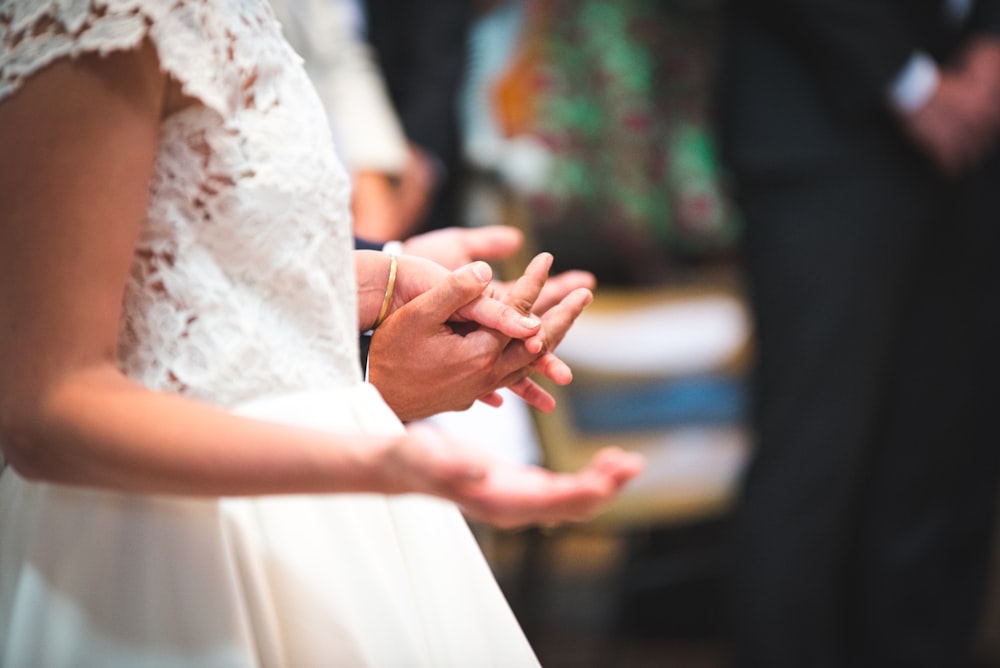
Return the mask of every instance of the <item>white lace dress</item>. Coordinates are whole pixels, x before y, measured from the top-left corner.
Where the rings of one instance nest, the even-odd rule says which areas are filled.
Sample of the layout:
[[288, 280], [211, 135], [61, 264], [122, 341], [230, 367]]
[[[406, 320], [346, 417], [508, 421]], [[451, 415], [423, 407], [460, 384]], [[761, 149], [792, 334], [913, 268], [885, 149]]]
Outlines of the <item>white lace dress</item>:
[[[120, 365], [130, 376], [151, 389], [181, 393], [257, 417], [343, 431], [402, 429], [375, 390], [362, 382], [359, 368], [347, 177], [335, 157], [325, 116], [311, 85], [264, 0], [0, 0], [0, 101], [16, 94], [26, 78], [59, 58], [132, 49], [147, 37], [157, 48], [161, 66], [200, 102], [164, 122], [145, 228], [137, 249], [121, 326]], [[0, 663], [4, 668], [265, 666], [312, 667], [460, 668], [533, 666], [538, 665], [461, 516], [453, 506], [427, 497], [363, 495], [287, 496], [214, 500], [129, 495], [26, 482], [7, 467], [0, 475]]]

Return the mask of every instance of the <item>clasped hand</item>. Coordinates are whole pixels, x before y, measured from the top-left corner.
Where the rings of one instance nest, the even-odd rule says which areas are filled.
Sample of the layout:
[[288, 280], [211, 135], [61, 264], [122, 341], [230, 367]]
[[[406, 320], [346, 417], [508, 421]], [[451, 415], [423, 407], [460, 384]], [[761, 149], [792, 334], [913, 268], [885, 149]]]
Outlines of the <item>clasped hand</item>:
[[[477, 399], [496, 406], [502, 401], [495, 390], [507, 386], [533, 406], [543, 411], [553, 410], [555, 403], [551, 396], [529, 378], [532, 373], [540, 373], [558, 384], [566, 384], [573, 378], [570, 370], [552, 351], [591, 299], [588, 275], [570, 276], [556, 284], [555, 295], [548, 277], [552, 257], [547, 252], [534, 257], [520, 278], [505, 288], [492, 282], [492, 271], [486, 262], [474, 262], [451, 272], [429, 260], [404, 254], [398, 258], [397, 287], [386, 319], [373, 334], [369, 358], [369, 379], [403, 421], [412, 420], [445, 411], [466, 409]], [[548, 281], [549, 287], [543, 300], [538, 299]], [[536, 305], [544, 311], [535, 314]]]
[[[570, 369], [552, 352], [591, 298], [592, 276], [584, 272], [570, 272], [548, 280], [552, 257], [544, 252], [530, 262], [523, 275], [509, 286], [495, 285], [489, 265], [476, 261], [450, 273], [430, 260], [400, 255], [396, 281], [402, 281], [386, 319], [374, 332], [369, 360], [369, 378], [404, 421], [443, 411], [467, 408], [476, 398], [495, 405], [500, 400], [494, 390], [507, 386], [537, 409], [554, 409], [554, 399], [529, 378], [537, 372], [562, 385], [573, 378]], [[388, 442], [378, 455], [387, 493], [421, 492], [449, 499], [474, 519], [510, 528], [534, 524], [550, 525], [587, 519], [605, 506], [642, 470], [642, 457], [612, 447], [600, 451], [588, 466], [575, 473], [562, 473], [500, 461], [419, 422], [408, 426], [406, 435]]]

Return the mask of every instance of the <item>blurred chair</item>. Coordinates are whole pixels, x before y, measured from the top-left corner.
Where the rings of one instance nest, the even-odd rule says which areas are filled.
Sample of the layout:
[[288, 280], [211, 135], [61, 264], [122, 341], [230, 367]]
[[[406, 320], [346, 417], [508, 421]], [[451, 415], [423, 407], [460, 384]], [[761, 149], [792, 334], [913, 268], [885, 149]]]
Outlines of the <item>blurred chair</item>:
[[550, 414], [533, 413], [544, 464], [557, 471], [577, 470], [600, 448], [613, 444], [644, 454], [647, 467], [612, 506], [589, 524], [623, 529], [678, 523], [727, 511], [735, 482], [747, 451], [743, 416], [745, 393], [742, 373], [750, 342], [748, 321], [740, 296], [727, 287], [704, 285], [681, 288], [598, 290], [593, 303], [576, 322], [557, 352], [574, 369], [574, 382], [566, 388], [546, 387], [558, 397], [560, 407]]
[[[503, 541], [517, 542], [513, 563], [508, 559], [502, 574], [507, 595], [529, 638], [540, 640], [545, 633], [559, 564], [555, 562], [560, 538], [582, 534], [612, 545], [616, 556], [605, 575], [610, 587], [601, 617], [608, 621], [591, 640], [597, 645], [590, 665], [604, 667], [616, 665], [622, 641], [628, 640], [631, 601], [695, 583], [724, 579], [723, 535], [749, 448], [744, 416], [746, 405], [745, 371], [752, 351], [751, 327], [738, 276], [733, 269], [713, 268], [681, 275], [676, 282], [655, 287], [597, 288], [594, 300], [570, 330], [556, 353], [572, 367], [575, 380], [565, 388], [542, 382], [558, 401], [554, 413], [530, 411], [538, 463], [557, 471], [579, 470], [601, 446], [614, 445], [643, 453], [647, 467], [608, 509], [586, 523], [549, 530], [526, 530], [513, 535], [477, 527], [489, 557], [496, 557], [495, 547]], [[470, 225], [503, 223], [520, 227], [527, 239], [521, 254], [498, 266], [498, 276], [517, 276], [537, 249], [531, 218], [523, 198], [502, 174], [480, 171], [470, 198]]]
[[[537, 633], [545, 605], [546, 583], [554, 570], [549, 551], [553, 540], [572, 532], [599, 532], [603, 538], [617, 543], [619, 556], [611, 572], [606, 625], [594, 665], [614, 665], [613, 656], [626, 633], [626, 607], [647, 594], [698, 581], [724, 580], [723, 530], [748, 453], [748, 439], [744, 418], [746, 399], [744, 372], [751, 345], [750, 324], [738, 287], [728, 282], [709, 281], [681, 287], [597, 291], [594, 301], [576, 323], [557, 352], [574, 369], [574, 382], [568, 387], [545, 386], [559, 401], [553, 413], [532, 412], [543, 465], [557, 471], [577, 471], [600, 448], [613, 444], [645, 455], [646, 468], [608, 509], [589, 522], [548, 532], [527, 533], [518, 587], [514, 591], [515, 606], [529, 634]], [[647, 549], [653, 535], [660, 539], [669, 534], [669, 548]]]
[[[573, 369], [574, 379], [569, 387], [544, 386], [557, 398], [558, 408], [549, 414], [532, 411], [542, 463], [556, 471], [576, 470], [600, 448], [612, 444], [645, 454], [647, 470], [628, 487], [615, 504], [586, 526], [618, 529], [676, 523], [728, 512], [734, 486], [747, 455], [747, 436], [744, 423], [746, 365], [752, 349], [751, 324], [736, 271], [715, 268], [684, 276], [683, 281], [652, 287], [597, 288], [594, 301], [580, 316], [556, 352]], [[526, 241], [520, 253], [501, 265], [499, 275], [516, 276], [537, 250], [531, 219], [522, 197], [497, 174], [480, 173], [477, 199], [491, 213], [473, 217], [474, 224], [505, 223], [523, 230]]]

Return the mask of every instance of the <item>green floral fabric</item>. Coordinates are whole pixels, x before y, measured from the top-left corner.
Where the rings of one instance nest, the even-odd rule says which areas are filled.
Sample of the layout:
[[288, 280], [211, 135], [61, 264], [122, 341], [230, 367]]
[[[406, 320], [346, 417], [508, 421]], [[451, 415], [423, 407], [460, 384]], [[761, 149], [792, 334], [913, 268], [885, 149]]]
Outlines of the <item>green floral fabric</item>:
[[732, 250], [739, 226], [725, 195], [707, 117], [716, 24], [715, 5], [707, 0], [528, 0], [537, 57], [535, 95], [532, 133], [547, 146], [553, 159], [546, 185], [528, 200], [541, 245], [553, 251], [563, 265], [591, 268], [607, 283], [646, 283], [668, 280], [678, 265], [715, 258]]

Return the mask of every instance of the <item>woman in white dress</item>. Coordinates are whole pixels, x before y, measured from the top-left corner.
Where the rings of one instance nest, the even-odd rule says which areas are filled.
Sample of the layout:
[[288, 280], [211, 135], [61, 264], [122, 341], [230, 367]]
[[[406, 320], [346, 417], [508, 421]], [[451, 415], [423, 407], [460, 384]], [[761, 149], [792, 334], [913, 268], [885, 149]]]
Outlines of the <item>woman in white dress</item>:
[[421, 313], [452, 311], [467, 322], [463, 335], [442, 326], [410, 341], [428, 351], [448, 350], [456, 379], [454, 387], [427, 386], [427, 391], [469, 400], [510, 384], [531, 400], [539, 391], [524, 377], [535, 369], [564, 380], [566, 369], [542, 347], [552, 344], [587, 300], [586, 291], [572, 293], [538, 322], [519, 323], [499, 299], [527, 313], [548, 268], [543, 256], [505, 298], [492, 292], [482, 263], [452, 273], [414, 257], [352, 252], [347, 177], [334, 155], [324, 112], [264, 0], [0, 0], [0, 449], [0, 663], [4, 668], [254, 666], [507, 667], [537, 664], [456, 507], [503, 525], [572, 520], [594, 512], [639, 470], [637, 461], [610, 451], [578, 475], [562, 476], [492, 462], [430, 431], [404, 428], [373, 387], [362, 382], [356, 336], [379, 320], [425, 322]]

